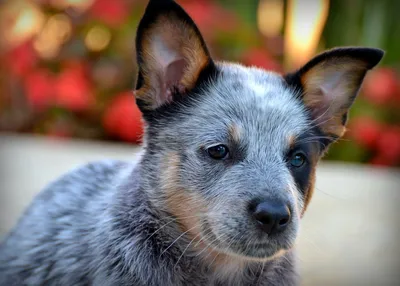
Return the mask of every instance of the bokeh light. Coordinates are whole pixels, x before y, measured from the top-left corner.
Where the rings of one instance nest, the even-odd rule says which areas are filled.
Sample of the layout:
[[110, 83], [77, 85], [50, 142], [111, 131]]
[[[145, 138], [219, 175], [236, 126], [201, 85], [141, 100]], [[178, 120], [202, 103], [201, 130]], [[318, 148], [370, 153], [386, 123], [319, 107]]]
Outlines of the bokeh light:
[[258, 28], [262, 34], [268, 37], [275, 37], [280, 35], [283, 27], [284, 21], [284, 0], [261, 0], [259, 3], [257, 18]]
[[85, 43], [88, 49], [94, 51], [98, 52], [106, 48], [110, 42], [111, 38], [111, 34], [109, 30], [107, 28], [99, 26], [95, 26], [89, 30], [85, 38]]
[[50, 0], [50, 2], [52, 5], [52, 6], [57, 8], [61, 10], [63, 9], [72, 8], [78, 12], [82, 13], [83, 12], [89, 8], [94, 2], [94, 0]]
[[328, 15], [329, 7], [329, 0], [318, 0], [305, 2], [300, 0], [289, 0], [288, 2], [287, 21], [285, 33], [285, 56], [287, 67], [290, 68], [299, 67], [312, 57], [315, 53]]
[[58, 55], [62, 45], [64, 43], [68, 40], [71, 35], [72, 29], [72, 25], [70, 19], [64, 14], [60, 13], [50, 17], [45, 24], [43, 28], [37, 37], [34, 42], [34, 47], [40, 56], [47, 59], [52, 58]]
[[5, 48], [13, 47], [22, 43], [26, 40], [39, 33], [45, 20], [44, 13], [40, 9], [40, 7], [31, 1], [8, 1], [0, 7], [0, 27], [2, 28], [0, 32], [2, 44], [6, 46]]

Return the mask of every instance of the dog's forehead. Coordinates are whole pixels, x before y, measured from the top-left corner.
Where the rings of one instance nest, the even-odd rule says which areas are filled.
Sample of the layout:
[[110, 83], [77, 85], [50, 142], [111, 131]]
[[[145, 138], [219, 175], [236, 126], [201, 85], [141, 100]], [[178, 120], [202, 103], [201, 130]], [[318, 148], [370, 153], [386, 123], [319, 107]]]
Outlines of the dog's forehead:
[[210, 95], [202, 106], [202, 113], [207, 117], [220, 118], [221, 126], [229, 126], [234, 125], [241, 126], [244, 132], [253, 133], [266, 133], [276, 136], [284, 136], [297, 135], [303, 131], [307, 126], [308, 120], [304, 105], [296, 97], [295, 91], [289, 88], [280, 75], [275, 73], [256, 68], [250, 68], [235, 64], [220, 63], [218, 66], [220, 73], [216, 80], [208, 86], [206, 92]]
[[269, 111], [273, 109], [280, 110], [292, 113], [302, 113], [303, 111], [301, 106], [297, 100], [295, 100], [295, 93], [285, 84], [284, 80], [279, 74], [254, 67], [247, 67], [237, 64], [229, 64], [225, 63], [219, 65], [221, 71], [221, 75], [218, 79], [216, 85], [218, 85], [217, 89], [228, 91], [232, 97], [232, 100], [237, 100], [239, 104], [256, 104], [261, 109], [265, 109]]

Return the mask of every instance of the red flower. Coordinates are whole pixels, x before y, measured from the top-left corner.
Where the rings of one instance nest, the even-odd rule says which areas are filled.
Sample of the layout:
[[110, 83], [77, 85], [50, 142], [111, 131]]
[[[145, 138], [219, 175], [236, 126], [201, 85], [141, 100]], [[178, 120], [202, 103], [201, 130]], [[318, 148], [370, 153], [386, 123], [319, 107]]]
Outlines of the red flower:
[[22, 77], [29, 73], [35, 65], [37, 61], [37, 56], [32, 46], [32, 42], [25, 42], [10, 51], [5, 57], [6, 63], [9, 67], [11, 72], [15, 75]]
[[56, 104], [72, 111], [84, 111], [88, 109], [94, 102], [94, 97], [92, 93], [91, 88], [89, 81], [84, 73], [79, 69], [69, 68], [64, 71], [58, 76], [55, 87], [56, 97]]
[[379, 123], [372, 119], [368, 117], [360, 117], [353, 120], [352, 121], [349, 126], [349, 135], [354, 138], [356, 142], [363, 146], [371, 149], [375, 148], [376, 144], [382, 128]]
[[268, 52], [262, 49], [258, 48], [253, 48], [244, 54], [242, 59], [245, 64], [249, 66], [254, 66], [268, 70], [277, 72], [281, 72], [281, 67], [277, 61], [268, 54]]
[[384, 104], [388, 102], [395, 97], [399, 90], [399, 86], [397, 77], [395, 73], [392, 69], [386, 68], [380, 68], [373, 72], [367, 77], [363, 88], [365, 97], [374, 103], [379, 104]]
[[129, 15], [129, 8], [127, 0], [96, 0], [90, 9], [89, 14], [94, 18], [100, 20], [106, 24], [110, 26], [117, 26], [123, 24]]
[[377, 144], [377, 148], [380, 155], [388, 160], [399, 161], [400, 157], [400, 130], [397, 128], [391, 127], [393, 128], [389, 128], [383, 132], [382, 133], [378, 140]]
[[138, 143], [142, 141], [141, 140], [143, 132], [142, 115], [139, 109], [136, 104], [134, 96], [131, 92], [125, 92], [116, 96], [107, 109], [103, 117], [103, 125], [105, 129], [108, 133], [121, 139], [125, 141]]
[[28, 100], [32, 107], [36, 109], [41, 110], [51, 104], [53, 100], [54, 92], [54, 86], [53, 79], [50, 73], [47, 70], [41, 69], [31, 73], [27, 76], [25, 81], [26, 95]]
[[76, 73], [82, 75], [80, 76], [85, 76], [89, 71], [89, 67], [87, 62], [83, 61], [75, 60], [70, 60], [63, 63], [63, 68], [67, 70], [72, 70]]

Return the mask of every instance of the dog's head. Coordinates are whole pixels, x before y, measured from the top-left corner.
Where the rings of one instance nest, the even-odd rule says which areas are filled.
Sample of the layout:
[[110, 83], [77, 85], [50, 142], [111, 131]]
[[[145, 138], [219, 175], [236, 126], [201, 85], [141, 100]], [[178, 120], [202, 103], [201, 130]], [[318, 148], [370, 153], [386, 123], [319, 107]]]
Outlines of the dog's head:
[[143, 114], [146, 126], [145, 147], [153, 168], [154, 186], [161, 190], [158, 200], [192, 237], [196, 238], [215, 251], [250, 259], [268, 259], [293, 246], [298, 231], [299, 221], [307, 206], [313, 193], [316, 165], [330, 144], [344, 134], [348, 111], [354, 100], [366, 73], [380, 61], [383, 55], [381, 50], [369, 48], [343, 48], [331, 50], [317, 56], [296, 72], [284, 76], [253, 67], [246, 67], [236, 64], [215, 62], [211, 57], [204, 40], [191, 18], [175, 2], [151, 0], [137, 31], [136, 47], [139, 70], [136, 94], [137, 103]]

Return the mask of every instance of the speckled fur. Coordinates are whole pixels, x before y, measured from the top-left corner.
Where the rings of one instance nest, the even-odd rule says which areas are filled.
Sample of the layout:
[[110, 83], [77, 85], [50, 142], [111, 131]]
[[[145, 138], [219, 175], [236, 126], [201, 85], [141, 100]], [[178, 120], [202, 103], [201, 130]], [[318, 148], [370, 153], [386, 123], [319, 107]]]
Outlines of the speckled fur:
[[[314, 184], [313, 170], [327, 145], [334, 141], [328, 134], [321, 134], [302, 99], [304, 95], [300, 84], [295, 84], [302, 75], [291, 75], [289, 79], [265, 70], [228, 63], [214, 63], [213, 72], [203, 78], [196, 87], [152, 112], [145, 110], [146, 129], [142, 153], [138, 162], [105, 161], [92, 163], [74, 170], [55, 181], [37, 196], [14, 228], [4, 239], [0, 246], [0, 285], [102, 285], [168, 286], [191, 285], [195, 286], [222, 285], [298, 285], [298, 280], [294, 246], [305, 205], [305, 195], [311, 192]], [[283, 200], [290, 208], [292, 215], [290, 225], [280, 234], [268, 236], [260, 230], [249, 213], [248, 206], [252, 200]], [[289, 167], [287, 155], [292, 145], [302, 140], [307, 146], [310, 167], [302, 173], [296, 173]], [[230, 147], [232, 158], [227, 161], [214, 161], [203, 151], [208, 145], [222, 142]]]

